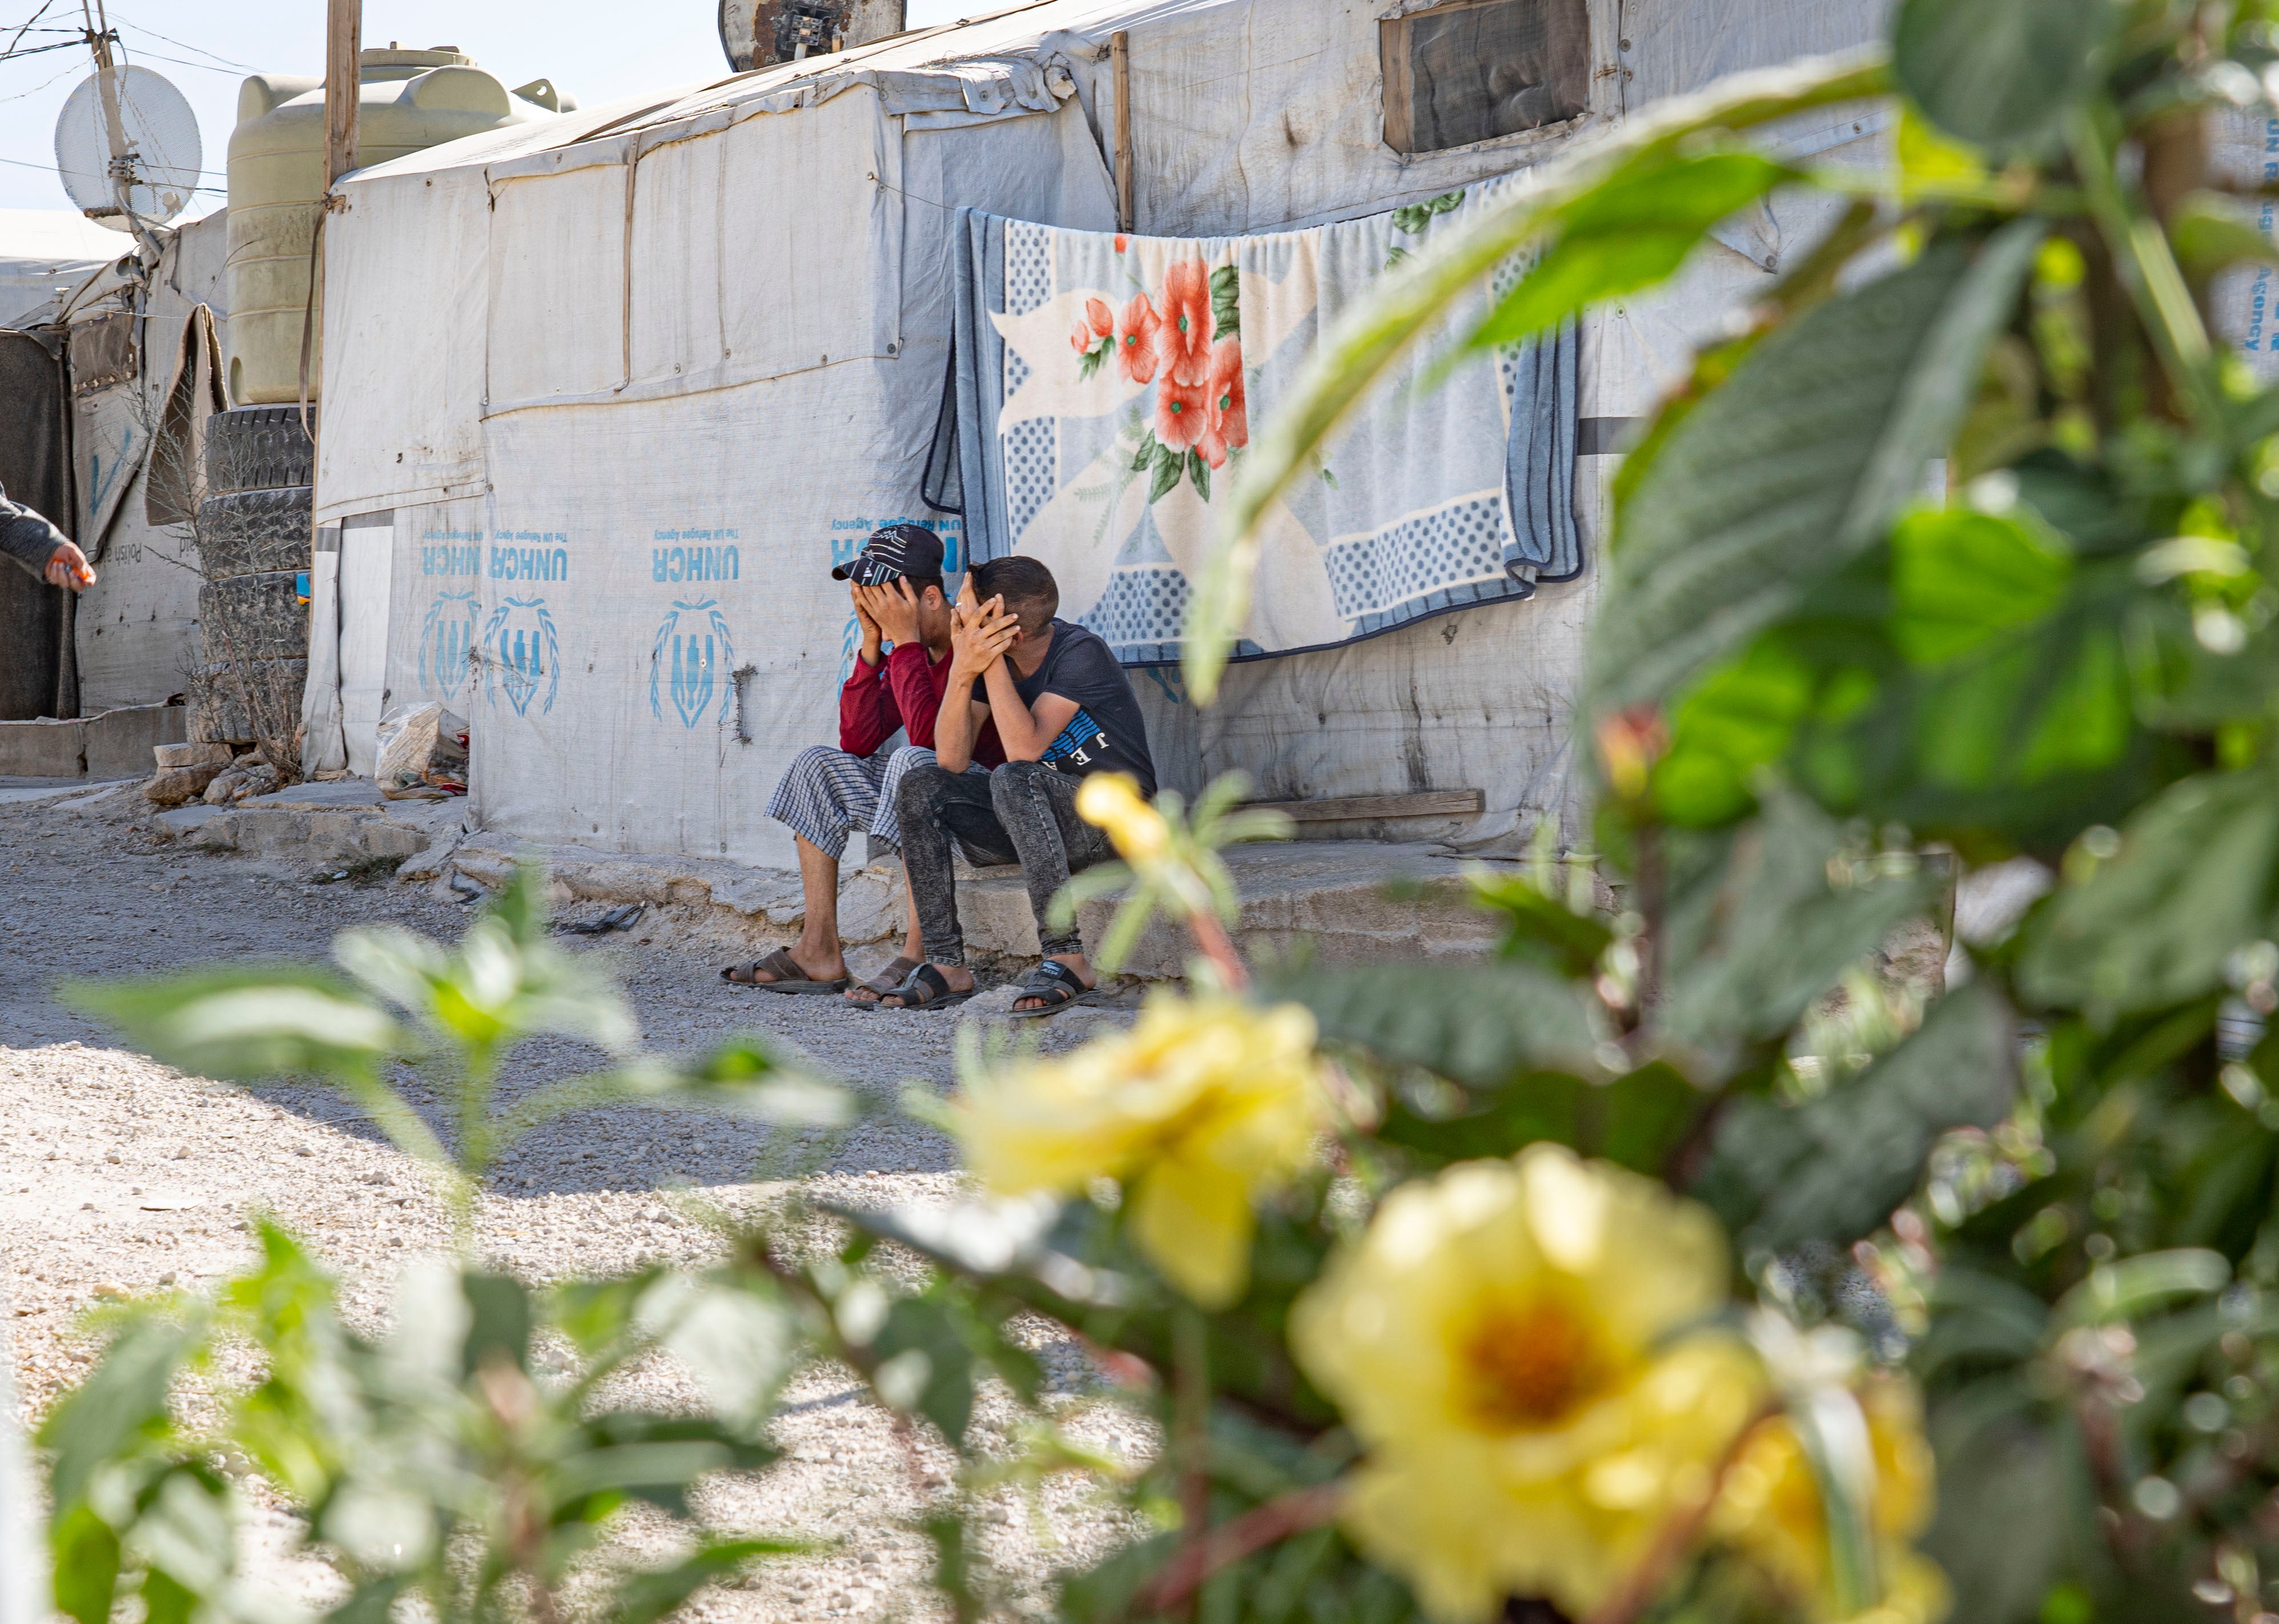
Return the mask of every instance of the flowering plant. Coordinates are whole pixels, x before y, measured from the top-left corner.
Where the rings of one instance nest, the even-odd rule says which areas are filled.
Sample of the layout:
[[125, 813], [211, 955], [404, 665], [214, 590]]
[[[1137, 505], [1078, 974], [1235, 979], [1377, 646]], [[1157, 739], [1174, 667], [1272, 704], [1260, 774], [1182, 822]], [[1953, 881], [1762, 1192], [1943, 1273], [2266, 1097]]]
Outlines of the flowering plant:
[[[2269, 1624], [2279, 1591], [2279, 395], [2217, 341], [2243, 267], [2273, 264], [2262, 123], [2279, 119], [2279, 9], [2245, 0], [1899, 0], [1889, 52], [1759, 75], [1646, 111], [1410, 252], [1265, 423], [1220, 503], [1228, 529], [1189, 624], [1189, 692], [1209, 703], [1240, 624], [1255, 521], [1366, 397], [1492, 286], [1459, 349], [1486, 353], [1674, 275], [1721, 225], [1784, 188], [1816, 187], [1842, 206], [1649, 419], [1624, 459], [1576, 723], [1594, 813], [1471, 881], [1502, 939], [1479, 961], [1247, 961], [1224, 846], [1267, 831], [1227, 783], [1187, 804], [1096, 777], [1078, 801], [1124, 860], [1062, 905], [1127, 891], [1110, 946], [1167, 914], [1195, 946], [1185, 990], [1160, 990], [1130, 1026], [1062, 1052], [971, 1038], [954, 1100], [912, 1099], [963, 1147], [968, 1181], [947, 1203], [833, 1207], [807, 1181], [855, 1105], [760, 1043], [666, 1061], [549, 947], [526, 880], [451, 954], [393, 935], [344, 942], [344, 973], [224, 972], [88, 996], [157, 1053], [219, 1077], [325, 1075], [427, 1164], [458, 1208], [513, 1132], [596, 1103], [740, 1111], [777, 1125], [767, 1214], [717, 1214], [712, 1260], [534, 1294], [462, 1255], [380, 1345], [345, 1329], [313, 1262], [279, 1237], [220, 1297], [126, 1310], [110, 1358], [48, 1420], [57, 1601], [79, 1621], [262, 1619], [234, 1568], [235, 1458], [300, 1515], [341, 1619], [587, 1616], [643, 1624], [782, 1544], [709, 1526], [697, 1485], [765, 1474], [781, 1376], [800, 1359], [832, 1360], [891, 1421], [945, 1617], [1099, 1624], [2056, 1624], [2202, 1619]], [[1123, 309], [1086, 302], [1075, 354], [1156, 394], [1143, 459], [1159, 498], [1247, 444], [1233, 273], [1186, 261]], [[1013, 1570], [984, 1498], [1017, 1486], [1049, 1526], [1074, 1475], [1107, 1508], [1041, 1590]], [[1774, 159], [1766, 127], [1822, 128], [1875, 97], [1898, 114], [1881, 173]], [[610, 1053], [605, 1075], [496, 1104], [489, 1083], [515, 1042], [573, 1035]], [[456, 1047], [464, 1076], [448, 1141], [384, 1079], [418, 1046]], [[611, 1409], [607, 1378], [653, 1354], [691, 1371], [701, 1415]], [[258, 1345], [264, 1384], [178, 1413], [167, 1394], [212, 1368], [224, 1334]], [[645, 1571], [589, 1563], [635, 1499], [676, 1554]], [[1066, 1422], [1091, 1405], [1146, 1422], [1144, 1459], [1103, 1459]], [[1080, 1353], [1096, 1384], [1048, 1396], [1035, 1344]], [[2258, 126], [2216, 166], [2211, 139], [2251, 109]], [[540, 1341], [571, 1351], [567, 1379], [540, 1381]]]

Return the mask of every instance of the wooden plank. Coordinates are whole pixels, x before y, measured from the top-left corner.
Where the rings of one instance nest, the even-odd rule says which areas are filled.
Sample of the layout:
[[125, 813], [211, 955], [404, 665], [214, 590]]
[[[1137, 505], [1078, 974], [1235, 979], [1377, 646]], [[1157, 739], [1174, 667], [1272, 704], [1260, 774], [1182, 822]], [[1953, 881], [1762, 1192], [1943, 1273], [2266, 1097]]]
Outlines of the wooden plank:
[[1479, 788], [1377, 796], [1359, 796], [1293, 801], [1247, 803], [1252, 808], [1278, 811], [1300, 823], [1469, 816], [1484, 811], [1485, 795]]
[[360, 80], [359, 63], [361, 0], [328, 0], [325, 93], [326, 134], [326, 185], [327, 192], [341, 174], [356, 167]]
[[1136, 214], [1133, 195], [1133, 160], [1129, 32], [1119, 29], [1110, 34], [1115, 119], [1115, 180], [1119, 230], [1127, 234], [1135, 230]]

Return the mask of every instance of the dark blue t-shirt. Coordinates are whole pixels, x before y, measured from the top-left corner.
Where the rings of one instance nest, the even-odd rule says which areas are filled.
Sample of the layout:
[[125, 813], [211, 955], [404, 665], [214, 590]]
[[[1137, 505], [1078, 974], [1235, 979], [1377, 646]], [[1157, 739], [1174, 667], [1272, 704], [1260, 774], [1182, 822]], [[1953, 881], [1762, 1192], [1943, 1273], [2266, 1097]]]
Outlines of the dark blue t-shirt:
[[[1015, 676], [1015, 687], [1021, 700], [1032, 709], [1043, 693], [1055, 693], [1077, 702], [1078, 711], [1047, 748], [1040, 761], [1060, 771], [1081, 778], [1099, 771], [1124, 771], [1137, 778], [1142, 795], [1152, 797], [1157, 786], [1140, 709], [1126, 674], [1105, 642], [1087, 629], [1056, 618], [1051, 622], [1052, 640], [1042, 663], [1028, 677]], [[974, 700], [988, 703], [985, 681], [976, 681]]]

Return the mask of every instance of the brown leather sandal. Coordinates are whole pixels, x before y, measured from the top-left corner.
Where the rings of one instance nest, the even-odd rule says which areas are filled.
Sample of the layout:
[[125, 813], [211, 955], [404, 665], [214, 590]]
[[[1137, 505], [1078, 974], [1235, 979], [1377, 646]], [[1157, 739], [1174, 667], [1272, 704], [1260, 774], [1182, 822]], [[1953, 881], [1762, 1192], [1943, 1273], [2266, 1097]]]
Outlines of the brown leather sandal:
[[[761, 959], [723, 968], [719, 974], [724, 982], [782, 994], [835, 994], [843, 992], [848, 984], [848, 977], [821, 981], [810, 977], [792, 956], [787, 947], [780, 947]], [[761, 972], [765, 972], [771, 979], [760, 980]]]

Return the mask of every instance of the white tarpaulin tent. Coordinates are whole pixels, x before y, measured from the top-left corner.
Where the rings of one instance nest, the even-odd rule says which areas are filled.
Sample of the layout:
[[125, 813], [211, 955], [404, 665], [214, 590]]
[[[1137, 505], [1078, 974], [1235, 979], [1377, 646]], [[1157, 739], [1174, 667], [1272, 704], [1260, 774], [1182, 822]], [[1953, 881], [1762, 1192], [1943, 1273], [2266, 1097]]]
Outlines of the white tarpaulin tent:
[[62, 298], [98, 268], [134, 251], [133, 239], [70, 210], [0, 210], [0, 327], [25, 327], [51, 318]]
[[[318, 643], [337, 615], [337, 663], [312, 649], [310, 758], [370, 770], [373, 729], [386, 708], [440, 699], [472, 722], [474, 814], [486, 827], [539, 839], [785, 863], [791, 840], [760, 811], [773, 779], [801, 747], [832, 737], [852, 619], [827, 567], [888, 519], [958, 523], [924, 507], [918, 490], [941, 401], [951, 319], [948, 232], [959, 206], [1076, 230], [1115, 230], [1110, 34], [1129, 33], [1134, 228], [1152, 235], [1247, 234], [1377, 212], [1526, 166], [1644, 103], [1728, 72], [1858, 44], [1876, 32], [1877, 0], [1570, 0], [1589, 36], [1582, 112], [1550, 127], [1408, 156], [1387, 145], [1379, 24], [1428, 6], [1319, 0], [1053, 0], [992, 19], [728, 80], [654, 105], [627, 103], [456, 142], [351, 175], [328, 230], [318, 523], [341, 528], [318, 570]], [[1595, 576], [1342, 647], [1241, 666], [1209, 713], [1182, 705], [1174, 671], [1140, 678], [1165, 779], [1187, 785], [1239, 765], [1277, 799], [1479, 788], [1488, 811], [1460, 831], [1492, 844], [1564, 808], [1569, 699]], [[1817, 220], [1818, 204], [1784, 200], [1724, 229], [1671, 293], [1598, 314], [1582, 333], [1583, 451], [1600, 453], [1685, 364], [1692, 341], [1756, 289]], [[1873, 138], [1879, 126], [1832, 115], [1786, 141], [1808, 152]], [[1603, 456], [1585, 457], [1577, 500], [1585, 532], [1594, 532]]]

